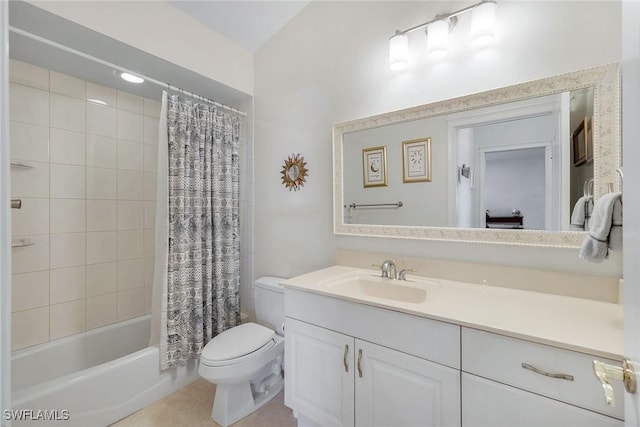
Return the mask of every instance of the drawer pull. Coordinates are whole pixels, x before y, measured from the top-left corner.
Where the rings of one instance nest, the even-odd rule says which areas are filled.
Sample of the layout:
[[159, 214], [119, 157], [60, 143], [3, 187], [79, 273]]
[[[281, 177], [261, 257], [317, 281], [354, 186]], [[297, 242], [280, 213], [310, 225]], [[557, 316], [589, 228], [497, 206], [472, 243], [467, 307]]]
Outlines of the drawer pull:
[[362, 349], [359, 349], [358, 352], [358, 359], [357, 366], [360, 379], [361, 378], [363, 377], [362, 366], [361, 368], [362, 354]]
[[574, 377], [572, 376], [573, 375], [552, 373], [546, 372], [526, 363], [522, 363], [522, 368], [529, 370], [540, 375], [541, 375], [553, 378], [571, 381], [574, 381]]
[[349, 348], [348, 344], [345, 344], [343, 359], [344, 368], [347, 373], [349, 372], [348, 368], [347, 355], [348, 357]]

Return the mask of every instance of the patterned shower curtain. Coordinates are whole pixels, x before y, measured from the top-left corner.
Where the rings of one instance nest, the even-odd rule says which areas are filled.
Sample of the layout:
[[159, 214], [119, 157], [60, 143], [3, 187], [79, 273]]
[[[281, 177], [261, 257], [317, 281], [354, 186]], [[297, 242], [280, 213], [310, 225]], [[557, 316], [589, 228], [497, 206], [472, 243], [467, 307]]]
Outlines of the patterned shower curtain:
[[198, 357], [208, 341], [220, 332], [239, 324], [240, 233], [239, 228], [239, 151], [240, 118], [226, 114], [212, 104], [198, 103], [179, 95], [168, 95], [167, 100], [168, 166], [168, 204], [167, 208], [168, 230], [168, 242], [167, 277], [166, 300], [166, 334], [160, 334], [165, 341], [160, 343], [162, 369], [183, 365]]

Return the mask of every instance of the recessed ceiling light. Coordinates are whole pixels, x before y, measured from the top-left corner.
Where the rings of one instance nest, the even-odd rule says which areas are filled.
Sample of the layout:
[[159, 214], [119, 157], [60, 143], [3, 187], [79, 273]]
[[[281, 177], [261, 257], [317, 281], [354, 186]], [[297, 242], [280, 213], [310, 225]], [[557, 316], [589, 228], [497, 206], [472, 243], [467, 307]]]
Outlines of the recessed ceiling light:
[[122, 79], [131, 83], [135, 83], [138, 84], [144, 82], [144, 79], [140, 77], [126, 72], [122, 72], [120, 75]]

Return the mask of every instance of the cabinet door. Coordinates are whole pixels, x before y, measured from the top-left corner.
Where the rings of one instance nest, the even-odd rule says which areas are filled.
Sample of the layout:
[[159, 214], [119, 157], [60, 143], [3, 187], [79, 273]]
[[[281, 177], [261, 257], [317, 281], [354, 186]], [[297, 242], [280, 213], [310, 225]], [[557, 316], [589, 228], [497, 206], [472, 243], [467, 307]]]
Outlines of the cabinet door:
[[356, 425], [366, 427], [412, 427], [419, 426], [456, 427], [460, 426], [460, 371], [403, 353], [356, 339], [356, 367], [355, 371], [356, 395]]
[[470, 427], [568, 427], [624, 427], [622, 421], [535, 394], [472, 375], [462, 373], [462, 412], [463, 426]]
[[285, 324], [286, 337], [285, 342], [285, 405], [312, 421], [322, 426], [354, 426], [354, 385], [353, 381], [354, 361], [354, 338], [286, 317]]

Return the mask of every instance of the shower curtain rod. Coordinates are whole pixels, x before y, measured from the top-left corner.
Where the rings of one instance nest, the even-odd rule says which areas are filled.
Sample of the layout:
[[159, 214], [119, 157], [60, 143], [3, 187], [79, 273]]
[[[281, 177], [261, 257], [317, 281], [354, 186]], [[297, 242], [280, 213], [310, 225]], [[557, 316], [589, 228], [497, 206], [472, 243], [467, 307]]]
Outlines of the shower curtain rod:
[[12, 32], [73, 54], [75, 55], [114, 69], [120, 72], [125, 72], [133, 74], [142, 78], [149, 82], [169, 90], [175, 90], [188, 96], [201, 100], [212, 103], [218, 107], [231, 111], [242, 116], [247, 116], [246, 112], [237, 109], [217, 102], [164, 82], [146, 76], [134, 71], [130, 70], [93, 56], [79, 51], [72, 48], [31, 33], [24, 30], [9, 26], [10, 33]]

